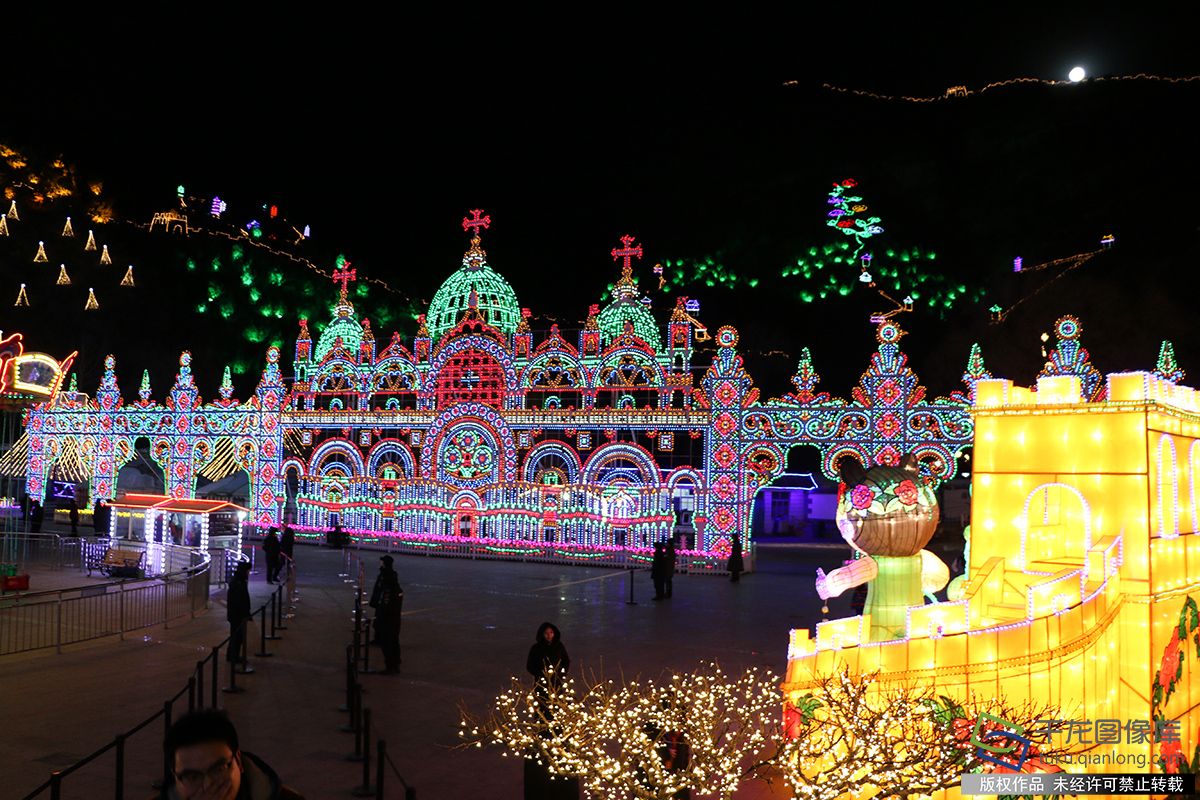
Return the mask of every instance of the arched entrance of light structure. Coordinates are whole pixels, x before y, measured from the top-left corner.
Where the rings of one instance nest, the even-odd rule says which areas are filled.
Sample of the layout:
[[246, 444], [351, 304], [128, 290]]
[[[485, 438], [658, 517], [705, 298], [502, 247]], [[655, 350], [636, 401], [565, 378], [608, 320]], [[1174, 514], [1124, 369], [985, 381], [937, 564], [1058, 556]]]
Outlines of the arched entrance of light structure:
[[478, 536], [478, 525], [479, 499], [474, 494], [467, 492], [462, 492], [453, 499], [454, 517], [454, 534], [464, 538], [474, 538]]
[[[1085, 576], [1088, 564], [1087, 554], [1092, 545], [1091, 514], [1090, 506], [1078, 488], [1057, 481], [1036, 486], [1027, 496], [1018, 523], [1020, 534], [1020, 567], [1027, 572], [1031, 563], [1062, 558], [1081, 561]], [[1063, 499], [1067, 494], [1078, 500], [1082, 516], [1083, 543], [1072, 553], [1072, 543], [1063, 539], [1071, 534], [1070, 521], [1066, 516]], [[1031, 538], [1031, 527], [1035, 529]], [[1031, 520], [1031, 510], [1035, 513]], [[1040, 505], [1036, 505], [1040, 496]]]

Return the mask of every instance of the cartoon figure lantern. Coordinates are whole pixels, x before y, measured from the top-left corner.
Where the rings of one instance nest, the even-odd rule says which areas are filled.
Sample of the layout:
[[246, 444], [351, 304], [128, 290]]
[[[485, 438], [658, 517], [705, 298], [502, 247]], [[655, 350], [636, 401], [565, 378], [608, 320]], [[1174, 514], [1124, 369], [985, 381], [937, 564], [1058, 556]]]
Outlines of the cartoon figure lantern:
[[904, 457], [899, 467], [876, 466], [865, 472], [857, 460], [845, 457], [839, 465], [845, 489], [838, 503], [837, 524], [842, 536], [862, 557], [828, 574], [819, 569], [815, 588], [823, 600], [840, 595], [845, 590], [869, 582], [864, 613], [870, 615], [872, 641], [894, 639], [904, 637], [908, 607], [923, 604], [924, 593], [940, 590], [949, 579], [949, 569], [935, 555], [923, 549], [932, 537], [940, 518], [934, 489], [921, 481], [915, 457]]

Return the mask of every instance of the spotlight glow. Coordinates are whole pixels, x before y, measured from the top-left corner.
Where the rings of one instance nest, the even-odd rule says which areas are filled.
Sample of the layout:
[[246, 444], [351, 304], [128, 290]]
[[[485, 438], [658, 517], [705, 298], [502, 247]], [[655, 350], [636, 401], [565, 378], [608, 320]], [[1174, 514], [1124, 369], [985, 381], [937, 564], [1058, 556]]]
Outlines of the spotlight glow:
[[1082, 81], [1086, 77], [1086, 73], [1083, 67], [1077, 66], [1070, 70], [1068, 77], [1071, 82], [1077, 83]]

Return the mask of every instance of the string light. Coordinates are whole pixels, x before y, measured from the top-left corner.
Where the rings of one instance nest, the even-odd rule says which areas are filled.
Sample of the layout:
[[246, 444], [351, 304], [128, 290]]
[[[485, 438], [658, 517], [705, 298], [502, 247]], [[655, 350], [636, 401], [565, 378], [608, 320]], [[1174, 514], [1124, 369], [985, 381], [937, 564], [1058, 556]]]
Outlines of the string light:
[[[960, 99], [998, 89], [1024, 85], [1059, 86], [1070, 85], [1072, 81], [1045, 79], [1027, 77], [1010, 79], [989, 83], [975, 90], [962, 86], [951, 87], [942, 95], [924, 97], [901, 95], [890, 95], [864, 90], [854, 89], [823, 83], [822, 88], [831, 91], [882, 100], [897, 101], [924, 104]], [[1110, 76], [1100, 76], [1087, 79], [1089, 83], [1112, 82], [1153, 82], [1173, 84], [1182, 84], [1200, 81], [1200, 75], [1178, 77], [1164, 76], [1142, 73], [1132, 75]], [[799, 86], [802, 82], [794, 80], [784, 82], [784, 86]]]
[[99, 263], [102, 265], [111, 265], [112, 261], [111, 257], [109, 253], [107, 244], [105, 244], [101, 246], [102, 248]]
[[129, 265], [125, 274], [120, 283], [120, 286], [127, 287], [134, 287], [135, 285], [133, 271], [133, 266]]
[[60, 270], [56, 282], [57, 285], [70, 285], [71, 281], [65, 268], [65, 264], [60, 264]]
[[71, 219], [68, 215], [62, 232], [62, 236], [66, 238], [74, 238], [74, 233], [73, 228], [71, 223]]
[[15, 307], [26, 307], [30, 306], [26, 291], [26, 284], [22, 283], [20, 286], [19, 292], [16, 300], [14, 304]]
[[0, 236], [10, 236], [7, 223], [7, 215], [0, 215]]
[[39, 241], [37, 251], [33, 259], [34, 263], [48, 263], [48, 258], [44, 246], [44, 242]]
[[93, 251], [97, 250], [97, 245], [95, 240], [93, 231], [89, 230], [84, 249], [86, 251]]
[[781, 738], [777, 676], [752, 668], [735, 677], [728, 676], [714, 663], [692, 672], [675, 673], [658, 680], [613, 681], [589, 677], [581, 685], [568, 676], [549, 675], [531, 687], [514, 678], [509, 689], [496, 697], [491, 714], [478, 718], [462, 707], [460, 735], [466, 747], [498, 746], [507, 754], [536, 761], [557, 777], [576, 777], [589, 795], [611, 798], [670, 798], [686, 790], [705, 796], [730, 797], [742, 783], [778, 760]]

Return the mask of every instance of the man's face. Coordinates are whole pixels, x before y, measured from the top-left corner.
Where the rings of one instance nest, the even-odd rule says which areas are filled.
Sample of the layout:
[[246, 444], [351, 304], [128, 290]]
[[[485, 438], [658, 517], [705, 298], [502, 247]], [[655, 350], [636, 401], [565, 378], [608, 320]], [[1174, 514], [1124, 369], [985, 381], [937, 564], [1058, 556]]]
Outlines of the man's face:
[[174, 769], [178, 794], [184, 800], [235, 800], [240, 789], [242, 769], [240, 752], [233, 753], [225, 742], [200, 743], [180, 748], [175, 752]]

